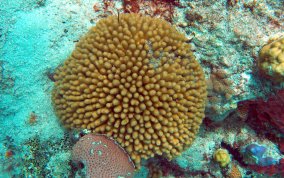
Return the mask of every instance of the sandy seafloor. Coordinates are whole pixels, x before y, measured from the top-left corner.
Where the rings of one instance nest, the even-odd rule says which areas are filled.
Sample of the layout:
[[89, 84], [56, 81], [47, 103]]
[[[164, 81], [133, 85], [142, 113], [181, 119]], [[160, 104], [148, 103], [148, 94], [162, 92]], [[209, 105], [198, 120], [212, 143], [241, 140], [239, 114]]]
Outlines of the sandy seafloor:
[[[104, 15], [103, 2], [98, 0], [0, 0], [0, 141], [0, 178], [13, 177], [70, 177], [74, 176], [81, 177], [70, 167], [70, 151], [73, 144], [70, 140], [70, 135], [60, 124], [53, 109], [51, 99], [51, 91], [54, 84], [49, 77], [57, 66], [63, 62], [70, 54], [79, 38]], [[226, 78], [231, 81], [231, 86], [223, 86], [224, 90], [219, 93], [212, 92], [214, 96], [219, 96], [219, 100], [209, 101], [206, 113], [209, 118], [219, 124], [209, 128], [204, 123], [201, 127], [200, 132], [192, 146], [179, 157], [171, 162], [185, 172], [183, 177], [225, 177], [225, 173], [212, 158], [214, 151], [218, 148], [228, 145], [239, 144], [239, 148], [243, 149], [246, 145], [254, 143], [265, 146], [267, 150], [265, 154], [277, 161], [284, 157], [279, 148], [278, 144], [265, 137], [260, 137], [257, 132], [244, 122], [240, 122], [236, 112], [238, 103], [245, 100], [268, 96], [277, 90], [281, 89], [283, 85], [273, 83], [260, 77], [255, 69], [259, 49], [273, 36], [284, 32], [284, 0], [187, 0], [181, 1], [182, 7], [176, 7], [172, 23], [191, 40], [192, 47], [197, 60], [201, 63], [207, 78], [216, 70], [222, 70], [226, 72]], [[278, 173], [271, 175], [263, 174], [242, 165], [231, 152], [231, 164], [237, 166], [243, 177], [281, 177]], [[115, 8], [122, 8], [123, 1], [114, 0], [114, 5], [109, 11], [116, 13]], [[141, 171], [137, 173], [136, 177], [147, 177], [148, 167], [142, 167]], [[163, 176], [174, 177], [175, 171]], [[224, 97], [228, 89], [232, 96]], [[92, 8], [96, 4], [97, 12]], [[279, 138], [283, 138], [284, 133], [280, 134]], [[231, 124], [235, 127], [227, 127]]]

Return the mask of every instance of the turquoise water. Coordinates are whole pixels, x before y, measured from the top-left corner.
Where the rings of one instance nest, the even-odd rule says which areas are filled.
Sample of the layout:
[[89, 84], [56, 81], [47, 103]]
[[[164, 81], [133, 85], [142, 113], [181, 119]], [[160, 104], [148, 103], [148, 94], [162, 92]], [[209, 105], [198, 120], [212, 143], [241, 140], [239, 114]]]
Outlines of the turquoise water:
[[[154, 169], [148, 164], [153, 163], [164, 173], [159, 176], [188, 177], [224, 177], [229, 174], [232, 166], [237, 166], [243, 177], [280, 177], [284, 162], [284, 155], [283, 151], [284, 143], [283, 134], [284, 116], [284, 109], [270, 109], [277, 121], [270, 119], [257, 120], [258, 115], [251, 112], [258, 112], [248, 106], [243, 110], [240, 106], [246, 100], [254, 101], [259, 98], [265, 100], [272, 95], [277, 95], [273, 105], [284, 106], [281, 94], [275, 94], [283, 89], [283, 83], [276, 83], [269, 79], [265, 79], [258, 71], [259, 50], [274, 36], [281, 38], [284, 32], [284, 2], [280, 0], [271, 0], [255, 1], [251, 0], [237, 1], [232, 0], [206, 1], [182, 0], [178, 3], [162, 0], [157, 4], [147, 1], [140, 1], [140, 13], [155, 16], [166, 19], [188, 38], [195, 56], [203, 68], [208, 84], [208, 91], [209, 95], [206, 110], [206, 117], [192, 146], [184, 151], [182, 155], [171, 161], [159, 157], [149, 161], [144, 161], [141, 169], [136, 173], [136, 177], [147, 177], [148, 172]], [[52, 105], [51, 94], [54, 84], [52, 76], [57, 67], [63, 63], [71, 53], [79, 39], [84, 34], [102, 18], [114, 14], [127, 12], [124, 8], [126, 2], [117, 0], [110, 1], [88, 0], [26, 0], [12, 1], [0, 0], [0, 130], [0, 177], [84, 177], [84, 171], [71, 165], [72, 161], [71, 151], [77, 135], [63, 127], [56, 115]], [[228, 150], [231, 162], [228, 168], [221, 168], [213, 158], [214, 153], [219, 147]], [[256, 144], [266, 147], [266, 152], [259, 158], [246, 152], [247, 145]], [[272, 127], [253, 127], [261, 121], [265, 122]], [[169, 7], [174, 10], [173, 16], [156, 10], [167, 11]], [[268, 157], [273, 158], [269, 163], [258, 161]], [[214, 90], [214, 84], [220, 85], [221, 90]], [[227, 73], [222, 76], [218, 78], [219, 73]], [[266, 107], [274, 107], [260, 103]]]

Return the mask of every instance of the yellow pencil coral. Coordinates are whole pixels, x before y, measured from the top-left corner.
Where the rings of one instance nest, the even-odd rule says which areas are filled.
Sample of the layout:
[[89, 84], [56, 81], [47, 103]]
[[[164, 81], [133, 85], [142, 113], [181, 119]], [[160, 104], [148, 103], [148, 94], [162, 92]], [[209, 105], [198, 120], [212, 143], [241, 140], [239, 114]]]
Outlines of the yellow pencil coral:
[[284, 37], [282, 37], [264, 46], [261, 50], [259, 54], [258, 66], [262, 74], [268, 78], [272, 79], [274, 81], [279, 82], [283, 82], [284, 80]]
[[218, 162], [221, 167], [226, 167], [231, 161], [230, 155], [229, 154], [227, 150], [223, 149], [219, 149], [215, 151], [213, 157], [216, 162]]
[[194, 57], [186, 38], [169, 24], [163, 20], [135, 14], [123, 14], [118, 17], [111, 16], [101, 20], [78, 42], [72, 54], [56, 72], [54, 77], [56, 81], [52, 96], [55, 109], [60, 119], [65, 126], [71, 128], [84, 128], [89, 129], [95, 133], [101, 133], [113, 138], [128, 152], [138, 167], [142, 158], [148, 158], [156, 154], [164, 154], [170, 159], [177, 155], [191, 144], [195, 137], [204, 116], [205, 101], [207, 95], [204, 74], [200, 66]]

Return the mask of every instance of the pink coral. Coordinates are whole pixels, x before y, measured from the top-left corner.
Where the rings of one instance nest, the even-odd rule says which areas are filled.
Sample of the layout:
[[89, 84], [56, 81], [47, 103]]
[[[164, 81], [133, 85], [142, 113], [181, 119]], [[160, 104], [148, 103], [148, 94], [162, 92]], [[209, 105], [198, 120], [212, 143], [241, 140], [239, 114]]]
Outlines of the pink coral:
[[93, 178], [95, 177], [106, 178], [110, 178], [123, 177], [128, 178], [132, 177], [135, 169], [133, 164], [126, 152], [113, 140], [103, 135], [97, 135], [89, 134], [84, 136], [77, 142], [73, 148], [72, 153], [72, 160], [75, 162], [82, 162], [87, 168], [87, 177]]

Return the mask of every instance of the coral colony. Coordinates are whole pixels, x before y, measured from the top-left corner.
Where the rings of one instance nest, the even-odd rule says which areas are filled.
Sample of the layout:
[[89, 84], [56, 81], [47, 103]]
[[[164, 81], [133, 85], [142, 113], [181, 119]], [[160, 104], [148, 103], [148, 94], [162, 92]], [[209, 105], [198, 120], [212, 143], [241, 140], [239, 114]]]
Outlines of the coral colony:
[[0, 117], [1, 134], [0, 153], [0, 177], [63, 177], [116, 178], [158, 178], [162, 177], [193, 178], [216, 178], [284, 177], [284, 25], [283, 0], [246, 1], [230, 0], [110, 0], [44, 1], [21, 1], [14, 3], [0, 2], [1, 11], [0, 22], [0, 86], [1, 90]]
[[[166, 154], [167, 158], [171, 159], [176, 156], [191, 144], [198, 130], [204, 116], [205, 100], [207, 95], [203, 71], [193, 56], [185, 37], [179, 33], [167, 23], [161, 20], [135, 14], [121, 14], [118, 21], [117, 16], [111, 16], [98, 22], [96, 26], [78, 43], [77, 47], [65, 64], [55, 72], [56, 86], [53, 91], [53, 100], [58, 116], [67, 127], [73, 128], [88, 129], [95, 133], [104, 134], [115, 139], [128, 152], [138, 168], [142, 157], [146, 159], [157, 155]], [[108, 41], [104, 46], [103, 41]]]

